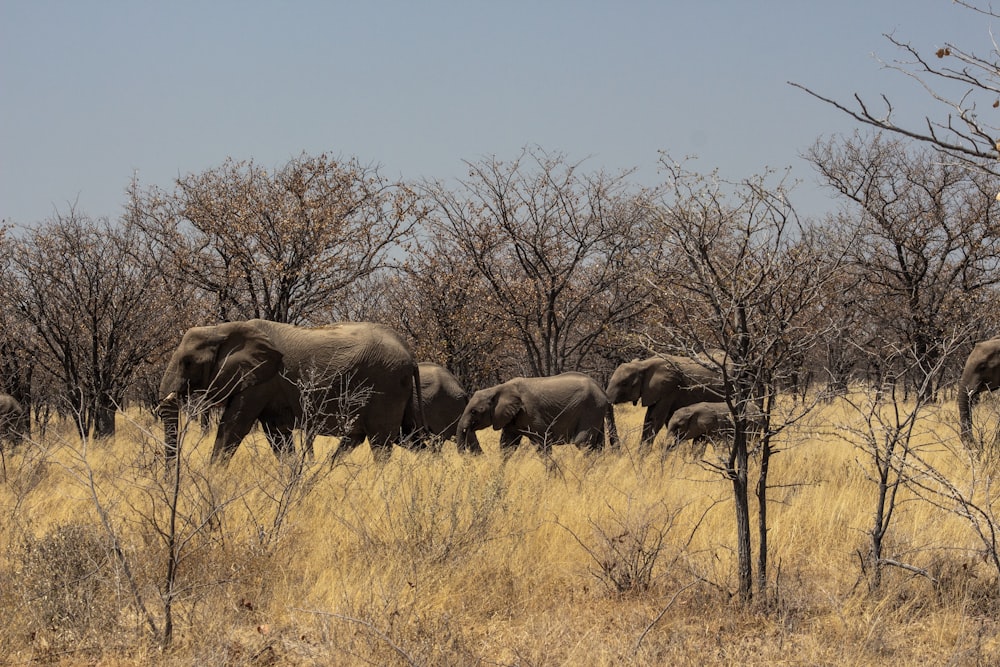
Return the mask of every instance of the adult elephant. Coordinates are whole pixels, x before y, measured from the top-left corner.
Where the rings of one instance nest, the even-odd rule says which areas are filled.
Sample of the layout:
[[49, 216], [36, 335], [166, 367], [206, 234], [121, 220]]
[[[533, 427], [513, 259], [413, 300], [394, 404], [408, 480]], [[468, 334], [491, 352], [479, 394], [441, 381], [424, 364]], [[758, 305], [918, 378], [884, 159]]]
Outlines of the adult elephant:
[[[456, 377], [444, 367], [435, 363], [423, 362], [418, 365], [420, 382], [420, 396], [414, 391], [404, 419], [403, 432], [415, 445], [425, 447], [455, 438], [459, 421], [469, 400], [469, 395]], [[464, 447], [476, 453], [481, 452], [479, 441], [474, 432], [467, 437]], [[417, 414], [421, 404], [425, 429], [416, 428]]]
[[972, 408], [980, 393], [1000, 389], [1000, 338], [993, 338], [976, 344], [967, 359], [958, 387], [957, 401], [960, 419], [960, 431], [962, 442], [967, 448], [974, 449], [978, 447], [973, 433], [972, 418]]
[[501, 451], [506, 453], [516, 448], [524, 437], [547, 452], [555, 444], [574, 444], [592, 449], [604, 446], [605, 431], [604, 419], [610, 404], [602, 388], [586, 374], [575, 372], [569, 372], [550, 377], [515, 378], [501, 384], [474, 392], [458, 423], [458, 445], [467, 448], [476, 431], [489, 427], [501, 431], [500, 444]]
[[[697, 442], [717, 436], [732, 438], [734, 428], [731, 410], [726, 402], [716, 401], [712, 402], [700, 402], [678, 408], [667, 422], [667, 433], [673, 437], [674, 446], [687, 439]], [[747, 404], [746, 415], [747, 431], [759, 431], [763, 425], [763, 416], [756, 404]]]
[[315, 435], [341, 436], [334, 457], [351, 450], [367, 438], [376, 457], [383, 457], [400, 436], [401, 423], [415, 385], [419, 386], [417, 365], [408, 346], [395, 331], [379, 324], [346, 322], [310, 328], [256, 319], [188, 329], [169, 361], [159, 388], [162, 400], [158, 410], [164, 420], [168, 458], [177, 455], [178, 409], [182, 400], [196, 394], [208, 405], [221, 405], [222, 412], [212, 453], [212, 462], [227, 462], [256, 422], [260, 423], [276, 455], [291, 452], [293, 428], [307, 428], [307, 448]]
[[28, 435], [27, 431], [28, 423], [25, 412], [19, 401], [9, 394], [0, 393], [0, 447], [4, 441], [15, 445], [20, 442], [22, 438]]
[[642, 406], [647, 408], [644, 418], [640, 446], [649, 446], [677, 409], [681, 407], [701, 402], [723, 400], [725, 393], [721, 375], [706, 365], [686, 358], [673, 356], [657, 356], [641, 360], [635, 360], [624, 363], [617, 367], [610, 380], [606, 392], [612, 404], [631, 403], [635, 405], [641, 401]]

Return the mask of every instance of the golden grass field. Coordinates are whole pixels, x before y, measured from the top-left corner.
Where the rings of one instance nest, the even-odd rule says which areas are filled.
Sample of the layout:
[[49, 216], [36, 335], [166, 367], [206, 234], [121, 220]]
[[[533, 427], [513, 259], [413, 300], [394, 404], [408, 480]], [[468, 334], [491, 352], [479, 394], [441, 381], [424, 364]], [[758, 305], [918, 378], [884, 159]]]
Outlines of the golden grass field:
[[[321, 462], [307, 468], [300, 484], [290, 484], [289, 468], [276, 461], [259, 433], [244, 443], [227, 470], [207, 465], [212, 436], [191, 427], [175, 533], [180, 543], [172, 644], [162, 649], [149, 626], [162, 630], [169, 486], [153, 458], [159, 428], [147, 414], [128, 413], [114, 441], [82, 444], [64, 424], [7, 456], [0, 490], [0, 663], [135, 665], [829, 665], [1000, 664], [1000, 593], [995, 569], [982, 558], [982, 543], [955, 512], [902, 494], [888, 542], [890, 555], [933, 574], [935, 580], [890, 567], [878, 592], [870, 593], [860, 567], [876, 500], [870, 458], [833, 428], [857, 422], [858, 416], [837, 400], [777, 436], [783, 450], [772, 459], [769, 512], [770, 568], [768, 599], [746, 608], [736, 602], [735, 534], [730, 483], [687, 451], [660, 457], [662, 438], [646, 456], [619, 451], [587, 455], [569, 446], [556, 447], [550, 464], [528, 446], [502, 462], [495, 433], [481, 432], [486, 455], [459, 454], [449, 442], [440, 454], [399, 450], [381, 467], [362, 446], [331, 471]], [[925, 456], [964, 485], [970, 475], [957, 451], [953, 403], [932, 407], [915, 435]], [[635, 450], [642, 413], [631, 406], [619, 406], [617, 420], [628, 451]], [[130, 577], [152, 620], [137, 612]], [[318, 459], [333, 444], [320, 438]], [[112, 535], [116, 535], [122, 556], [114, 557]]]

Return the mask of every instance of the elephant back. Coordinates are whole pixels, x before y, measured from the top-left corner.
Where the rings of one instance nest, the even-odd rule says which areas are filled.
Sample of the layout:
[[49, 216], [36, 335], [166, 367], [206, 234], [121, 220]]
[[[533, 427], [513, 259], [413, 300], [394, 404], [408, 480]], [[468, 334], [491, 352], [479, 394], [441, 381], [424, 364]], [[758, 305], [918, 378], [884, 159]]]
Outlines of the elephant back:
[[388, 379], [386, 375], [411, 378], [416, 364], [407, 344], [394, 330], [381, 324], [365, 322], [341, 322], [308, 328], [259, 320], [257, 325], [264, 329], [282, 351], [290, 380], [306, 379], [302, 375], [308, 372], [327, 372], [359, 375], [376, 374], [372, 379]]

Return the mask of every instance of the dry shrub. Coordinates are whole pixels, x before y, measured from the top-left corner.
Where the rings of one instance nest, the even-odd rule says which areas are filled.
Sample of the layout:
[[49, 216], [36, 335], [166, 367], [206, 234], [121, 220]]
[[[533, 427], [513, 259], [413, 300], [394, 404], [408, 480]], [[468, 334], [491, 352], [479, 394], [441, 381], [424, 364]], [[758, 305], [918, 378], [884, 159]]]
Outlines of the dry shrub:
[[355, 539], [354, 549], [363, 554], [377, 553], [427, 563], [452, 563], [474, 556], [508, 530], [500, 523], [508, 524], [515, 509], [507, 500], [508, 490], [501, 475], [483, 475], [481, 468], [457, 455], [439, 457], [429, 452], [417, 455], [402, 452], [374, 478], [358, 479], [348, 488], [335, 516]]
[[23, 536], [15, 548], [7, 555], [8, 565], [2, 575], [5, 598], [16, 605], [18, 612], [7, 619], [17, 627], [17, 631], [37, 652], [37, 657], [53, 657], [66, 653], [98, 655], [112, 646], [126, 647], [134, 634], [133, 609], [124, 593], [126, 589], [119, 569], [116, 565], [110, 540], [98, 526], [82, 523], [68, 523], [51, 528], [40, 537]]
[[[608, 503], [604, 517], [588, 519], [592, 535], [583, 537], [566, 528], [593, 561], [588, 569], [608, 591], [620, 595], [630, 593], [643, 593], [650, 590], [657, 575], [666, 567], [675, 564], [685, 544], [684, 537], [672, 535], [680, 509], [670, 509], [662, 502], [642, 506], [629, 496], [623, 511]], [[668, 553], [672, 556], [669, 563], [663, 563]]]

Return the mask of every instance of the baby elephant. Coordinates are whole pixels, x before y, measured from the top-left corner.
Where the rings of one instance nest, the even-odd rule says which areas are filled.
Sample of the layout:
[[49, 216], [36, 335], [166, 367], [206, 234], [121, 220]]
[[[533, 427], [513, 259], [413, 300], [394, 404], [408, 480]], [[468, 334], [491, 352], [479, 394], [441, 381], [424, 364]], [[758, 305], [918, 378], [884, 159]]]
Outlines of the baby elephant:
[[553, 377], [515, 378], [495, 386], [477, 391], [469, 400], [458, 426], [458, 446], [464, 448], [477, 431], [489, 426], [501, 432], [500, 442], [501, 450], [506, 453], [517, 447], [523, 437], [547, 451], [554, 444], [574, 444], [593, 449], [604, 446], [605, 418], [609, 405], [605, 392], [594, 380], [582, 373], [568, 372]]
[[[731, 412], [726, 402], [699, 402], [676, 410], [669, 420], [667, 427], [668, 432], [673, 438], [673, 447], [685, 440], [701, 441], [717, 435], [731, 438], [734, 430]], [[747, 408], [748, 431], [759, 431], [763, 424], [762, 416], [756, 405], [749, 404]]]
[[[438, 448], [442, 442], [455, 437], [459, 421], [468, 402], [468, 394], [454, 375], [444, 367], [433, 363], [423, 362], [418, 365], [420, 381], [420, 395], [421, 405], [417, 406], [417, 396], [415, 390], [403, 419], [403, 433], [419, 448]], [[465, 445], [476, 454], [481, 451], [479, 443], [473, 432]], [[421, 410], [425, 428], [419, 430], [416, 426], [417, 410]]]

